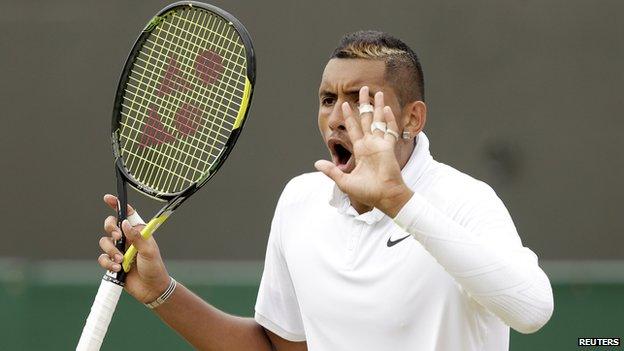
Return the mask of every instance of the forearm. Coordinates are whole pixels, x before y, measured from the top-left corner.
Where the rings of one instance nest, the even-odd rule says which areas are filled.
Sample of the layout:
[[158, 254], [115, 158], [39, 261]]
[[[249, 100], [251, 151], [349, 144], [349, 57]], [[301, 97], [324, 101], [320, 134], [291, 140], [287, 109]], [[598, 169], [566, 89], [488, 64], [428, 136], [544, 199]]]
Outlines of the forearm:
[[504, 235], [495, 231], [506, 226], [497, 218], [491, 218], [492, 225], [482, 229], [487, 234], [477, 235], [454, 221], [436, 208], [420, 195], [415, 194], [413, 199], [408, 202], [395, 219], [399, 225], [414, 236], [460, 285], [469, 295], [513, 328], [521, 332], [533, 332], [545, 324], [552, 314], [553, 304], [552, 291], [547, 277], [537, 264], [537, 258], [530, 250], [519, 245], [511, 245], [494, 239]]
[[175, 291], [165, 303], [155, 308], [154, 312], [168, 325], [175, 330], [197, 349], [202, 350], [253, 351], [271, 351], [272, 347], [269, 339], [265, 333], [263, 328], [252, 319], [233, 316], [225, 313], [208, 304], [181, 284], [178, 283]]

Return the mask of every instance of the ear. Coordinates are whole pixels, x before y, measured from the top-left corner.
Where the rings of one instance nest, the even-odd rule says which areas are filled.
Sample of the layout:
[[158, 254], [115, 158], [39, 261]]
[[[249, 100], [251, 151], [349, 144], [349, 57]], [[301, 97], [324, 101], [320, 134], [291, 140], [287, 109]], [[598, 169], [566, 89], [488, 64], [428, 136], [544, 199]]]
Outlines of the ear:
[[422, 101], [414, 101], [409, 103], [403, 108], [402, 119], [402, 124], [403, 128], [402, 132], [405, 131], [410, 133], [410, 135], [415, 136], [421, 131], [422, 131], [425, 125], [427, 116], [427, 109], [426, 104]]

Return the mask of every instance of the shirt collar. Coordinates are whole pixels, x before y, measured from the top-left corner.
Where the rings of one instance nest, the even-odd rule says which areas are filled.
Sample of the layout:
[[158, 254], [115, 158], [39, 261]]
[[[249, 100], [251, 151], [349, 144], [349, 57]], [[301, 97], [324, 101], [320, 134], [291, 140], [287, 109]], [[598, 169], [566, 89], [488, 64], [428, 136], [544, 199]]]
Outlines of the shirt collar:
[[[416, 138], [416, 145], [408, 161], [401, 171], [404, 180], [410, 188], [414, 188], [420, 178], [433, 158], [432, 157], [429, 150], [429, 141], [424, 132], [420, 132]], [[351, 216], [368, 224], [374, 224], [383, 218], [386, 215], [375, 207], [370, 211], [360, 215], [351, 205], [348, 196], [343, 192], [334, 183], [329, 198], [329, 204], [337, 209], [339, 213]]]

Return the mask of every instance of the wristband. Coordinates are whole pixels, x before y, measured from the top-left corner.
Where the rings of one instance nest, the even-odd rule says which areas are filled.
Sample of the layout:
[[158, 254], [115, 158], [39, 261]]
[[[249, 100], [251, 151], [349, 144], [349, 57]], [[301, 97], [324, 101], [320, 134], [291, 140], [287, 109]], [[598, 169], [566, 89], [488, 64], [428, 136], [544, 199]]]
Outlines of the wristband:
[[172, 295], [176, 288], [177, 284], [176, 280], [171, 277], [170, 278], [170, 282], [165, 292], [155, 300], [152, 302], [143, 304], [148, 308], [153, 309], [161, 305], [166, 302], [167, 299]]

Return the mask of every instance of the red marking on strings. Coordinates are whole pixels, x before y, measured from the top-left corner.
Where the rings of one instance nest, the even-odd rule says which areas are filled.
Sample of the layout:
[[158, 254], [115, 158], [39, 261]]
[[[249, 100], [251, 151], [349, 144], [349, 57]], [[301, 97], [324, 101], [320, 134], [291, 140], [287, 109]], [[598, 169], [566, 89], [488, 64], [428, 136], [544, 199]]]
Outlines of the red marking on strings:
[[[155, 105], [150, 105], [147, 121], [143, 125], [139, 144], [141, 148], [173, 142], [178, 138], [166, 130]], [[210, 50], [205, 50], [196, 57], [194, 65], [195, 70], [195, 74], [205, 85], [210, 85], [221, 78], [224, 69], [221, 56]], [[172, 55], [168, 60], [164, 75], [160, 84], [157, 90], [157, 95], [161, 97], [176, 92], [184, 92], [191, 89], [191, 83], [182, 77], [182, 72], [180, 68], [180, 63]], [[191, 136], [195, 134], [201, 124], [203, 112], [201, 108], [195, 104], [191, 103], [184, 103], [176, 112], [173, 120], [176, 129], [178, 133], [184, 136]]]
[[160, 96], [173, 93], [175, 91], [184, 92], [190, 88], [190, 83], [182, 77], [180, 68], [180, 64], [173, 56], [168, 59], [168, 62], [163, 79], [158, 89], [157, 95]]
[[174, 142], [175, 138], [165, 130], [165, 127], [160, 118], [157, 111], [156, 112], [156, 107], [152, 105], [149, 110], [148, 118], [142, 129], [142, 133], [140, 143], [141, 147], [151, 146], [155, 146], [164, 143]]
[[176, 127], [179, 132], [184, 135], [193, 135], [197, 130], [200, 124], [202, 117], [202, 110], [198, 107], [190, 103], [186, 103], [179, 108], [174, 119]]
[[197, 56], [194, 64], [196, 72], [196, 76], [202, 80], [204, 84], [208, 85], [212, 84], [220, 78], [224, 70], [224, 67], [222, 63], [222, 57], [216, 53], [210, 50], [205, 50]]

